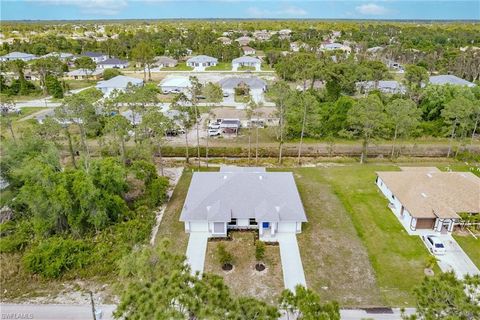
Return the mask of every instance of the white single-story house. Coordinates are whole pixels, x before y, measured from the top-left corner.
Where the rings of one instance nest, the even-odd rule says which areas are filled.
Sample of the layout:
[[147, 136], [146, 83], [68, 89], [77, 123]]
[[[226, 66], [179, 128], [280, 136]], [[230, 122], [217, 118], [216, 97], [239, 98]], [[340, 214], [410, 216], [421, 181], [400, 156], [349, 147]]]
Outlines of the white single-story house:
[[174, 67], [178, 64], [178, 60], [165, 56], [159, 56], [154, 59], [154, 65], [161, 68], [168, 67]]
[[320, 50], [323, 51], [334, 51], [339, 50], [349, 54], [351, 53], [351, 49], [350, 47], [343, 44], [337, 43], [323, 43], [322, 45], [321, 43]]
[[221, 86], [224, 93], [228, 94], [228, 98], [233, 99], [235, 94], [235, 89], [241, 85], [246, 85], [250, 90], [250, 94], [253, 101], [257, 102], [264, 102], [264, 94], [267, 89], [267, 83], [263, 80], [257, 77], [228, 77], [223, 79], [219, 81], [220, 86]]
[[66, 73], [66, 77], [70, 79], [77, 80], [81, 80], [88, 79], [97, 80], [101, 78], [103, 74], [103, 70], [99, 69], [92, 70], [86, 69], [76, 69]]
[[38, 57], [33, 54], [26, 53], [20, 52], [12, 52], [0, 57], [0, 61], [4, 62], [8, 61], [19, 60], [25, 61], [29, 61], [33, 60], [37, 58]]
[[254, 48], [247, 46], [243, 46], [242, 49], [244, 55], [255, 55], [256, 51]]
[[206, 67], [215, 66], [217, 65], [218, 61], [218, 59], [216, 58], [204, 55], [199, 55], [189, 58], [186, 62], [187, 66], [192, 67], [197, 71], [203, 71]]
[[70, 53], [56, 52], [52, 52], [42, 56], [42, 58], [55, 57], [62, 61], [68, 60], [69, 59], [73, 59], [74, 57], [74, 55]]
[[134, 112], [134, 111], [129, 109], [122, 112], [120, 114], [124, 117], [134, 126], [141, 124], [142, 120], [142, 116], [140, 112]]
[[434, 76], [430, 76], [429, 81], [430, 84], [437, 85], [447, 85], [445, 84], [454, 85], [465, 86], [469, 87], [473, 87], [476, 85], [475, 84], [466, 80], [460, 78], [454, 75], [438, 75]]
[[81, 55], [84, 56], [91, 58], [95, 63], [99, 63], [99, 62], [107, 60], [109, 58], [108, 55], [102, 53], [94, 52], [86, 52]]
[[357, 82], [356, 85], [357, 89], [362, 92], [369, 92], [373, 90], [378, 90], [383, 93], [392, 94], [405, 94], [406, 90], [405, 86], [399, 82], [394, 80], [381, 80], [377, 82], [373, 81], [367, 81]]
[[288, 29], [281, 29], [283, 30], [279, 30], [278, 33], [280, 39], [289, 39], [292, 33], [292, 30]]
[[407, 231], [428, 230], [447, 233], [452, 231], [455, 223], [459, 218], [460, 213], [480, 214], [480, 178], [469, 172], [443, 172], [436, 168], [424, 167], [401, 167], [402, 171], [393, 172], [377, 172], [376, 184], [389, 201], [389, 205]]
[[113, 68], [118, 69], [124, 69], [128, 67], [129, 63], [130, 62], [122, 60], [115, 58], [108, 58], [108, 59], [101, 61], [97, 63], [98, 68], [105, 69]]
[[180, 219], [185, 225], [185, 232], [190, 233], [200, 232], [208, 233], [209, 237], [226, 237], [229, 229], [258, 229], [261, 241], [276, 241], [276, 235], [280, 233], [296, 234], [301, 232], [303, 223], [308, 221], [293, 177], [292, 172], [266, 172], [265, 168], [259, 168], [221, 167], [219, 172], [194, 172], [181, 214]]
[[257, 58], [248, 56], [241, 56], [243, 57], [236, 58], [232, 60], [232, 69], [233, 71], [237, 71], [239, 67], [254, 67], [256, 72], [257, 71], [261, 71], [261, 60]]
[[191, 86], [192, 85], [190, 80], [186, 77], [169, 77], [171, 78], [166, 78], [162, 80], [160, 84], [158, 85], [161, 89], [163, 93], [174, 93], [187, 92], [188, 90]]
[[120, 75], [105, 81], [100, 81], [96, 86], [97, 89], [101, 90], [104, 95], [107, 96], [111, 94], [114, 90], [121, 91], [125, 91], [129, 84], [133, 86], [143, 86], [143, 80], [141, 79]]

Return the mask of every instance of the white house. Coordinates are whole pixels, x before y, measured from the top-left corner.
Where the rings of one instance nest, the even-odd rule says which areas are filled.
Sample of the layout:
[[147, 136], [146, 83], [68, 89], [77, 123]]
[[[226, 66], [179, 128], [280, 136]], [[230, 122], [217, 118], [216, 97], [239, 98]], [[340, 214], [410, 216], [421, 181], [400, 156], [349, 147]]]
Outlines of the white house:
[[74, 57], [74, 55], [70, 53], [56, 52], [52, 52], [42, 56], [42, 58], [55, 57], [62, 61], [68, 60], [69, 59], [73, 59]]
[[100, 63], [98, 62], [104, 61], [108, 59], [108, 55], [102, 53], [94, 52], [86, 52], [81, 55], [84, 56], [91, 58], [95, 63]]
[[233, 102], [235, 93], [235, 89], [241, 85], [246, 85], [250, 89], [250, 93], [252, 100], [258, 103], [260, 102], [264, 102], [264, 94], [267, 89], [267, 83], [263, 80], [257, 77], [230, 77], [221, 79], [219, 83], [224, 93], [228, 94], [228, 98], [230, 98]]
[[96, 86], [97, 89], [101, 90], [104, 95], [107, 96], [111, 94], [114, 90], [121, 91], [125, 91], [128, 85], [137, 86], [143, 86], [143, 80], [141, 79], [120, 75], [105, 81], [100, 81]]
[[33, 60], [37, 58], [35, 55], [21, 52], [11, 52], [1, 57], [0, 56], [0, 61], [4, 62], [8, 61], [17, 60], [28, 61]]
[[351, 48], [348, 46], [338, 43], [323, 43], [322, 45], [321, 43], [320, 50], [323, 51], [337, 51], [337, 50], [345, 52], [346, 54], [350, 54], [351, 52]]
[[170, 67], [174, 67], [178, 64], [178, 60], [165, 56], [159, 56], [154, 59], [154, 65], [158, 66], [159, 68]]
[[248, 46], [244, 46], [243, 45], [242, 50], [245, 56], [246, 55], [255, 55], [256, 51], [255, 49]]
[[383, 93], [392, 94], [405, 94], [406, 90], [405, 86], [399, 82], [394, 80], [381, 80], [377, 82], [373, 81], [364, 81], [356, 83], [357, 89], [362, 92], [369, 92], [373, 90], [378, 90]]
[[190, 80], [186, 77], [169, 77], [171, 78], [166, 78], [160, 82], [159, 86], [163, 93], [178, 93], [182, 92], [186, 93], [191, 86], [192, 85]]
[[103, 70], [99, 69], [92, 70], [84, 69], [77, 69], [71, 71], [66, 74], [67, 77], [74, 80], [95, 79], [100, 79], [103, 73]]
[[389, 206], [408, 232], [419, 230], [430, 230], [440, 232], [451, 232], [461, 213], [480, 214], [480, 178], [469, 172], [442, 172], [436, 168], [422, 167], [401, 167], [402, 171], [390, 172], [377, 172], [376, 184], [389, 201]]
[[277, 241], [277, 235], [283, 233], [296, 234], [301, 232], [303, 223], [308, 221], [293, 177], [292, 172], [266, 172], [265, 168], [259, 168], [221, 167], [220, 172], [194, 172], [179, 220], [184, 222], [186, 233], [192, 233], [199, 232], [208, 233], [209, 237], [226, 237], [229, 229], [253, 229], [258, 230], [260, 239], [264, 241]]
[[241, 56], [243, 57], [236, 58], [232, 60], [232, 69], [233, 71], [237, 71], [239, 67], [254, 67], [256, 72], [257, 71], [261, 71], [261, 63], [260, 59], [254, 57], [246, 56]]
[[189, 58], [186, 62], [187, 66], [192, 67], [193, 67], [195, 71], [204, 71], [206, 67], [215, 66], [217, 65], [218, 61], [216, 58], [204, 55], [199, 55]]
[[429, 81], [430, 84], [439, 85], [447, 85], [445, 84], [454, 85], [465, 86], [469, 87], [473, 87], [476, 85], [475, 84], [466, 80], [460, 78], [454, 75], [438, 75], [434, 76], [430, 76]]
[[108, 59], [101, 61], [97, 63], [98, 68], [105, 69], [113, 68], [118, 69], [123, 69], [127, 68], [129, 64], [128, 61], [121, 60], [116, 58], [108, 58]]

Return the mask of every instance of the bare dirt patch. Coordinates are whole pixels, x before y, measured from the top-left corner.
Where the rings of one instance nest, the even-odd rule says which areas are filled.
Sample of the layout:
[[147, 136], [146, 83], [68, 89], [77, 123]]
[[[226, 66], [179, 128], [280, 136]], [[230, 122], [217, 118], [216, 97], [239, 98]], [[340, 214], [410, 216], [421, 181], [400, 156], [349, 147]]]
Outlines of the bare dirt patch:
[[[227, 284], [235, 295], [242, 296], [253, 296], [270, 303], [276, 303], [280, 294], [283, 289], [283, 278], [280, 258], [279, 247], [267, 245], [265, 252], [265, 257], [263, 262], [266, 268], [261, 272], [256, 271], [255, 266], [257, 262], [255, 259], [255, 253], [254, 232], [232, 232], [232, 241], [212, 241], [208, 243], [205, 261], [205, 272], [212, 273], [222, 276]], [[226, 249], [234, 256], [233, 270], [227, 272], [223, 271], [217, 256], [217, 248], [220, 243], [224, 244]]]

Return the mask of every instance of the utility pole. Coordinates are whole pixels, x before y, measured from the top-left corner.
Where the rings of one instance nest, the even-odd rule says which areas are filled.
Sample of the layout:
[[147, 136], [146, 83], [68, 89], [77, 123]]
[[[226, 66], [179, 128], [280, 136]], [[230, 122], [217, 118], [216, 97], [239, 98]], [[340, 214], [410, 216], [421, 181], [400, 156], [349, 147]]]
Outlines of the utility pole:
[[96, 317], [95, 312], [95, 308], [94, 304], [93, 295], [92, 291], [89, 291], [91, 303], [92, 309], [93, 320], [97, 320]]

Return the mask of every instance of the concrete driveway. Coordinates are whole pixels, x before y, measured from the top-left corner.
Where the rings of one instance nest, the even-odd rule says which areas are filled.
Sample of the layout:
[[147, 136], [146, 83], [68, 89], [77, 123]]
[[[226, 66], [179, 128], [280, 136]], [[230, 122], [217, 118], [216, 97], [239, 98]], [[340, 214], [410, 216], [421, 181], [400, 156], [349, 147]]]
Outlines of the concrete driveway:
[[302, 263], [298, 245], [295, 233], [278, 233], [276, 236], [278, 240], [280, 248], [280, 252], [282, 267], [285, 288], [294, 291], [296, 285], [301, 285], [306, 287], [306, 282]]
[[446, 255], [434, 255], [438, 260], [438, 264], [440, 268], [443, 272], [453, 271], [458, 278], [463, 279], [465, 275], [469, 274], [471, 275], [480, 274], [480, 271], [471, 260], [452, 236], [450, 234], [446, 235], [435, 235], [440, 238], [444, 244], [446, 248]]
[[187, 262], [191, 267], [191, 270], [193, 274], [198, 271], [201, 275], [204, 269], [204, 264], [207, 246], [208, 239], [209, 235], [208, 232], [190, 232], [189, 240], [186, 252]]

